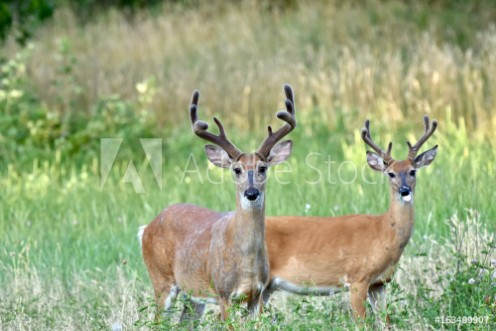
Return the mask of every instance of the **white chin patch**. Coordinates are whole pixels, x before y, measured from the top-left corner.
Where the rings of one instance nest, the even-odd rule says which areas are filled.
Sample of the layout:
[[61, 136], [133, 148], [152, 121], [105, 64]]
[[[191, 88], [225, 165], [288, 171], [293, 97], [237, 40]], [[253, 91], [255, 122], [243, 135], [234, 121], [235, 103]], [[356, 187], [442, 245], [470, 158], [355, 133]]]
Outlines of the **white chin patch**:
[[264, 198], [264, 196], [262, 192], [261, 191], [257, 199], [252, 201], [248, 199], [243, 195], [245, 194], [241, 194], [241, 207], [246, 210], [257, 209], [261, 208], [263, 204]]
[[412, 196], [411, 193], [409, 194], [401, 197], [404, 202], [410, 202], [412, 200]]

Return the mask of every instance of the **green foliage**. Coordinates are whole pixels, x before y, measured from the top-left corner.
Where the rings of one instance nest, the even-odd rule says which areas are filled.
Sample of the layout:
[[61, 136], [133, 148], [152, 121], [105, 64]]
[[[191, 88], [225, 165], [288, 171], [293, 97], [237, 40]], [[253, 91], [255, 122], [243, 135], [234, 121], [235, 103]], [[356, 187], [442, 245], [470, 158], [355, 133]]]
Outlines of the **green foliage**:
[[2, 159], [12, 162], [25, 153], [27, 149], [31, 159], [35, 153], [30, 149], [38, 147], [41, 151], [46, 150], [51, 150], [50, 146], [46, 145], [47, 141], [53, 145], [56, 135], [58, 124], [57, 115], [42, 106], [35, 96], [31, 94], [28, 88], [25, 61], [31, 51], [29, 47], [8, 61], [2, 64], [0, 68], [0, 77], [1, 81], [0, 90], [0, 134], [2, 155]]
[[[131, 19], [136, 12], [145, 9], [152, 9], [165, 3], [171, 5], [177, 5], [181, 7], [191, 7], [199, 3], [194, 0], [89, 0], [8, 0], [0, 4], [0, 42], [3, 42], [9, 35], [13, 35], [18, 44], [25, 45], [39, 26], [52, 17], [57, 9], [69, 7], [74, 11], [78, 13], [78, 18], [83, 24], [111, 9], [117, 9], [126, 12]], [[267, 8], [280, 8], [293, 7], [297, 4], [295, 0], [279, 0], [265, 3]], [[235, 3], [238, 1], [231, 1]]]
[[[424, 236], [421, 243], [413, 241], [413, 249], [414, 255], [403, 257], [403, 267], [390, 288], [391, 297], [395, 298], [390, 308], [393, 323], [402, 329], [409, 329], [413, 325], [418, 325], [425, 329], [428, 324], [434, 329], [461, 330], [492, 330], [496, 325], [495, 313], [496, 305], [496, 252], [494, 233], [486, 228], [477, 212], [473, 210], [467, 210], [466, 219], [459, 219], [455, 213], [447, 222], [450, 227], [450, 235], [441, 243], [428, 236]], [[405, 276], [409, 273], [408, 277], [403, 277], [402, 272]]]
[[55, 9], [55, 0], [8, 0], [0, 3], [0, 42], [4, 41], [9, 34], [13, 33], [16, 41], [22, 45], [25, 45], [27, 41], [32, 35], [37, 26], [38, 26], [46, 20], [52, 17]]
[[[454, 276], [441, 298], [442, 302], [446, 304], [444, 307], [447, 316], [466, 317], [486, 317], [482, 320], [487, 321], [489, 327], [496, 327], [496, 321], [494, 317], [496, 314], [496, 301], [495, 270], [494, 265], [491, 265], [490, 259], [486, 259], [480, 262], [475, 260], [469, 265], [465, 264], [465, 260], [462, 256], [458, 262], [461, 268]], [[460, 328], [466, 330], [473, 329], [472, 325], [465, 325]], [[494, 250], [494, 243], [486, 249]], [[462, 325], [462, 322], [457, 320], [455, 324]]]
[[8, 29], [12, 24], [13, 18], [12, 20], [12, 15], [8, 6], [6, 3], [1, 3], [0, 6], [0, 39], [3, 40], [6, 38]]
[[117, 95], [102, 97], [89, 112], [80, 111], [77, 104], [78, 88], [71, 75], [75, 60], [72, 56], [67, 41], [61, 41], [59, 50], [60, 66], [59, 73], [53, 83], [54, 88], [67, 88], [72, 89], [73, 100], [60, 100], [58, 109], [47, 109], [30, 89], [25, 64], [32, 51], [31, 45], [18, 53], [15, 57], [0, 66], [0, 159], [4, 163], [29, 164], [33, 159], [48, 160], [56, 150], [62, 152], [62, 159], [72, 158], [81, 163], [98, 155], [100, 137], [122, 137], [127, 136], [145, 138], [154, 135], [157, 129], [154, 125], [152, 113], [147, 109], [154, 93], [154, 81], [150, 80], [140, 84], [139, 99], [135, 102], [123, 100]]

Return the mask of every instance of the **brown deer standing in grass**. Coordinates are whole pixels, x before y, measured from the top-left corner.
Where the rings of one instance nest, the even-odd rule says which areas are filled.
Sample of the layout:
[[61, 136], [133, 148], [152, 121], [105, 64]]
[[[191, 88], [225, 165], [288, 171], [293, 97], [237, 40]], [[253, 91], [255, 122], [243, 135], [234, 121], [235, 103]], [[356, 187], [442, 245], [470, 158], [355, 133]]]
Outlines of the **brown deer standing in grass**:
[[[217, 118], [213, 118], [219, 129], [219, 136], [207, 131], [209, 125], [197, 118], [198, 90], [193, 93], [190, 109], [192, 128], [196, 135], [217, 145], [205, 145], [207, 158], [216, 166], [231, 169], [236, 186], [236, 211], [222, 213], [190, 204], [179, 204], [171, 205], [159, 214], [149, 225], [140, 229], [139, 235], [142, 245], [143, 257], [153, 284], [158, 308], [157, 319], [163, 309], [167, 310], [180, 291], [188, 295], [195, 317], [201, 317], [206, 302], [216, 303], [220, 304], [221, 318], [226, 321], [231, 300], [237, 298], [246, 303], [252, 315], [258, 314], [262, 308], [261, 293], [268, 279], [269, 268], [265, 242], [265, 183], [268, 167], [285, 161], [291, 152], [293, 142], [289, 140], [275, 144], [294, 129], [296, 125], [293, 91], [289, 85], [284, 85], [286, 111], [277, 112], [277, 117], [286, 122], [278, 131], [274, 132], [268, 126], [268, 136], [255, 153], [244, 153], [234, 146], [226, 137], [223, 126]], [[209, 191], [199, 187], [198, 193], [216, 194], [215, 189]], [[184, 320], [190, 314], [185, 310], [180, 318]]]
[[362, 132], [362, 138], [376, 153], [367, 151], [367, 161], [371, 168], [384, 173], [389, 178], [390, 190], [390, 206], [388, 211], [381, 215], [352, 215], [337, 217], [308, 217], [292, 216], [268, 217], [266, 221], [266, 237], [270, 266], [270, 278], [269, 283], [263, 294], [265, 303], [272, 292], [279, 289], [302, 295], [329, 295], [347, 286], [350, 290], [350, 298], [353, 315], [364, 319], [366, 313], [365, 304], [367, 293], [374, 311], [386, 309], [385, 287], [384, 283], [390, 281], [401, 255], [411, 236], [414, 223], [414, 195], [417, 169], [429, 165], [436, 156], [437, 146], [417, 156], [419, 149], [436, 130], [437, 122], [433, 121], [430, 128], [428, 116], [424, 116], [425, 132], [413, 147], [408, 141], [409, 152], [406, 160], [396, 161], [391, 156], [392, 142], [385, 152], [371, 139], [368, 119]]

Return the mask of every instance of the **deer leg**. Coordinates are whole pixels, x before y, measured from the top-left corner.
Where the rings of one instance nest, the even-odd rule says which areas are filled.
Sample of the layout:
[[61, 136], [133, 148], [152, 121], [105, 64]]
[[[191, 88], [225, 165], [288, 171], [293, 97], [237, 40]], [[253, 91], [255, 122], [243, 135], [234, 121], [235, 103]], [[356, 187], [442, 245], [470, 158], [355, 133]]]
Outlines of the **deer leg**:
[[390, 318], [387, 312], [386, 288], [385, 284], [381, 282], [381, 283], [374, 284], [370, 286], [368, 294], [370, 303], [375, 314], [381, 323], [380, 317], [382, 313], [386, 312], [386, 327], [389, 327], [390, 323]]
[[365, 305], [367, 297], [368, 287], [368, 283], [360, 282], [362, 283], [352, 283], [350, 287], [350, 298], [353, 316], [357, 319], [364, 319], [366, 315], [366, 309]]
[[265, 288], [262, 293], [263, 303], [264, 305], [268, 305], [268, 302], [272, 293], [276, 291], [277, 289], [275, 285], [273, 280], [271, 280]]
[[155, 320], [159, 321], [163, 312], [168, 312], [179, 292], [179, 288], [174, 284], [174, 278], [171, 276], [164, 276], [160, 271], [155, 268], [149, 268], [149, 272], [152, 282], [154, 289], [155, 296], [155, 300], [157, 305], [157, 311], [155, 316]]
[[262, 305], [269, 308], [270, 312], [272, 316], [272, 320], [273, 324], [278, 322], [277, 313], [274, 307], [275, 306], [269, 306], [268, 304], [270, 297], [278, 288], [279, 287], [275, 284], [274, 280], [271, 280], [263, 290], [262, 293]]
[[263, 309], [263, 304], [262, 295], [260, 294], [253, 297], [252, 298], [248, 303], [248, 309], [252, 318], [254, 318], [260, 315]]
[[160, 320], [163, 313], [167, 315], [170, 311], [170, 309], [180, 290], [174, 285], [171, 286], [166, 286], [162, 287], [155, 291], [155, 297], [157, 305], [157, 312], [155, 316], [155, 320]]
[[196, 302], [190, 299], [186, 299], [185, 301], [183, 310], [181, 314], [180, 321], [181, 322], [188, 322], [200, 319], [202, 316], [204, 312], [205, 308], [205, 304], [200, 302]]
[[230, 307], [230, 300], [225, 298], [220, 298], [219, 302], [220, 306], [221, 318], [223, 322], [227, 321], [228, 317], [228, 310]]

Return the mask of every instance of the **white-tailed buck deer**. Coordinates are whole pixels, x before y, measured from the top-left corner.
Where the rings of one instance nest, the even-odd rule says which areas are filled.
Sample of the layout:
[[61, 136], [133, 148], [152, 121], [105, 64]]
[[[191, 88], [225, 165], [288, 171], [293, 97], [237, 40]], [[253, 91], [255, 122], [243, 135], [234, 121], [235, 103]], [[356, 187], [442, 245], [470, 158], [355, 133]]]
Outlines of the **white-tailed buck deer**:
[[[232, 299], [238, 298], [247, 303], [250, 312], [254, 315], [259, 313], [262, 306], [261, 293], [268, 279], [269, 268], [265, 242], [265, 183], [268, 167], [285, 161], [291, 153], [292, 144], [290, 140], [275, 144], [294, 129], [296, 125], [293, 91], [289, 85], [284, 85], [286, 110], [277, 113], [277, 117], [286, 123], [274, 133], [268, 126], [268, 136], [255, 153], [243, 153], [229, 141], [219, 120], [213, 117], [219, 131], [219, 136], [207, 131], [208, 125], [197, 117], [199, 91], [194, 91], [189, 111], [194, 134], [217, 145], [206, 145], [205, 150], [208, 158], [214, 165], [224, 168], [230, 168], [236, 185], [236, 210], [232, 212], [219, 212], [189, 204], [174, 204], [165, 209], [145, 228], [141, 228], [138, 235], [141, 240], [143, 257], [153, 284], [158, 311], [157, 318], [165, 305], [166, 310], [180, 291], [187, 294], [191, 301], [195, 317], [200, 317], [204, 309], [205, 302], [219, 303], [221, 310], [221, 318], [225, 320]], [[216, 195], [217, 188], [198, 187], [198, 194]], [[189, 314], [184, 310], [181, 319]]]
[[372, 169], [382, 172], [389, 178], [390, 189], [390, 206], [388, 211], [381, 215], [352, 215], [337, 217], [306, 217], [294, 216], [266, 217], [266, 237], [270, 266], [270, 281], [262, 296], [266, 302], [272, 292], [279, 289], [302, 295], [329, 295], [344, 288], [349, 288], [352, 311], [355, 317], [365, 317], [365, 302], [368, 296], [374, 310], [385, 310], [386, 304], [384, 283], [390, 280], [403, 251], [411, 236], [414, 223], [414, 195], [417, 169], [429, 165], [436, 156], [437, 146], [417, 156], [419, 149], [437, 128], [436, 120], [429, 127], [429, 119], [425, 115], [425, 132], [413, 147], [408, 141], [409, 152], [406, 160], [396, 161], [391, 156], [392, 142], [385, 152], [371, 139], [368, 119], [362, 132], [362, 138], [376, 153], [367, 151], [367, 161]]

